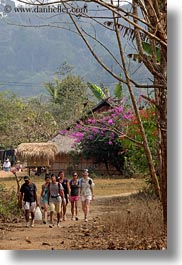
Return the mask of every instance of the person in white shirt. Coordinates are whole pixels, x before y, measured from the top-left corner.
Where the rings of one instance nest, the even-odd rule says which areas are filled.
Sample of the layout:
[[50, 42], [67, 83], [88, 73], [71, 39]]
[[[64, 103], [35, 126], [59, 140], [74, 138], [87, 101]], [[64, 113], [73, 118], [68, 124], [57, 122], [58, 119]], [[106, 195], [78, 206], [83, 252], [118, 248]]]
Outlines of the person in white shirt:
[[82, 209], [84, 213], [84, 218], [86, 223], [88, 221], [87, 217], [88, 218], [90, 202], [92, 200], [94, 200], [94, 191], [93, 186], [94, 188], [94, 183], [92, 179], [92, 178], [89, 177], [88, 169], [84, 169], [83, 174], [83, 178], [80, 179], [80, 184], [79, 182], [80, 189], [81, 201], [82, 205]]
[[11, 167], [11, 164], [9, 160], [10, 159], [6, 159], [3, 164], [3, 170], [6, 171], [10, 171]]

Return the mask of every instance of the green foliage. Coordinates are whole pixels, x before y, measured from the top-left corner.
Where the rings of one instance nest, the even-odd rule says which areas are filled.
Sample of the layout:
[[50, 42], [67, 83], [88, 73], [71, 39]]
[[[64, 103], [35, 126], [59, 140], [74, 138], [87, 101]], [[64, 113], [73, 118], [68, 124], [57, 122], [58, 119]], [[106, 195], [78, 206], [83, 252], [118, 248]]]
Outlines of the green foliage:
[[71, 66], [65, 61], [64, 61], [59, 68], [58, 72], [57, 73], [58, 75], [63, 76], [64, 76], [71, 73], [71, 71], [75, 68]]
[[[110, 94], [109, 89], [103, 86], [99, 87], [97, 85], [89, 83], [87, 83], [88, 86], [91, 91], [97, 100], [98, 99], [100, 101], [107, 98], [108, 97], [110, 97]], [[123, 87], [121, 82], [120, 82], [115, 86], [114, 91], [114, 97], [117, 99], [121, 99], [123, 96]]]
[[46, 141], [53, 135], [54, 135], [57, 129], [57, 124], [53, 116], [49, 110], [46, 104], [42, 104], [39, 99], [33, 99], [24, 101], [13, 94], [9, 92], [4, 93], [0, 93], [0, 132], [1, 136], [0, 141], [0, 146], [3, 148], [16, 148], [19, 143], [24, 142], [31, 142]]
[[114, 96], [119, 99], [121, 99], [123, 95], [122, 93], [123, 91], [123, 87], [121, 82], [119, 82], [115, 87], [114, 92]]
[[94, 84], [88, 83], [87, 84], [89, 88], [92, 92], [95, 97], [100, 101], [106, 98], [106, 96], [102, 89], [103, 88], [101, 88]]
[[82, 78], [78, 76], [70, 75], [69, 75], [64, 78], [60, 80], [58, 78], [54, 78], [54, 82], [45, 84], [45, 87], [49, 92], [51, 99], [52, 103], [56, 103], [50, 105], [52, 113], [56, 120], [59, 125], [60, 123], [60, 128], [64, 128], [69, 125], [72, 124], [89, 110], [93, 105], [93, 104], [88, 98], [87, 87]]
[[[85, 158], [88, 159], [93, 158], [94, 162], [100, 164], [100, 163], [104, 163], [109, 173], [109, 165], [111, 165], [116, 168], [119, 172], [123, 173], [124, 161], [124, 157], [122, 153], [123, 150], [122, 143], [118, 141], [118, 137], [108, 130], [103, 133], [100, 132], [91, 134], [91, 132], [85, 135], [81, 142], [80, 141], [79, 147], [82, 151]], [[111, 137], [112, 139], [112, 144], [111, 141]]]
[[151, 195], [155, 195], [155, 192], [151, 177], [149, 176], [150, 177], [146, 177], [145, 180], [146, 186], [142, 189], [142, 193], [143, 192], [146, 194]]
[[[143, 41], [142, 44], [143, 50], [148, 54], [146, 55], [152, 56], [152, 51], [151, 44], [150, 44], [147, 42]], [[127, 58], [132, 58], [134, 62], [135, 61], [138, 61], [140, 64], [142, 61], [140, 54], [131, 54], [131, 53], [127, 55], [129, 57]], [[156, 47], [155, 50], [157, 60], [159, 63], [161, 59], [161, 55], [160, 48], [158, 47]]]
[[[130, 169], [131, 169], [136, 173], [148, 173], [148, 166], [146, 157], [142, 143], [142, 139], [141, 135], [136, 118], [133, 118], [133, 119], [128, 127], [128, 136], [137, 142], [139, 143], [137, 144], [127, 139], [121, 139], [127, 151], [127, 158], [129, 165]], [[140, 110], [140, 113], [143, 124], [149, 144], [152, 154], [155, 160], [155, 165], [157, 168], [157, 150], [158, 150], [156, 134], [156, 121], [155, 112], [153, 108], [148, 108], [146, 109]]]
[[51, 98], [51, 100], [55, 103], [57, 103], [58, 97], [59, 84], [58, 81], [60, 80], [54, 79], [56, 85], [52, 84], [54, 83], [49, 82], [45, 84], [45, 87], [49, 94], [50, 94]]
[[20, 215], [21, 211], [18, 206], [17, 195], [15, 191], [8, 191], [5, 187], [4, 185], [0, 185], [0, 218], [2, 218], [5, 220], [15, 218], [15, 217]]
[[[144, 50], [148, 55], [152, 56], [152, 52], [151, 45], [150, 44], [146, 42], [142, 42], [142, 46]], [[156, 47], [156, 52], [155, 50], [156, 54], [157, 60], [159, 63], [161, 59], [160, 48]]]

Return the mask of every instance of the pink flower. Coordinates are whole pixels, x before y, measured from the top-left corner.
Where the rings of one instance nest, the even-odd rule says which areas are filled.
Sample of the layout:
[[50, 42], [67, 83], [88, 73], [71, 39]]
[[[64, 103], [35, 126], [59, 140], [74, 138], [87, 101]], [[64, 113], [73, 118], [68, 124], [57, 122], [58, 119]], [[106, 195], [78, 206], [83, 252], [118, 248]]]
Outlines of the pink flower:
[[109, 119], [108, 122], [109, 125], [113, 125], [114, 123], [115, 122], [111, 119]]
[[96, 122], [96, 120], [94, 119], [88, 119], [87, 122], [91, 124], [95, 124]]
[[92, 128], [92, 132], [95, 134], [96, 134], [100, 131], [96, 128]]
[[88, 132], [89, 130], [89, 128], [87, 127], [83, 129], [86, 131], [84, 132]]
[[100, 131], [100, 136], [104, 136], [105, 134], [103, 130]]
[[58, 134], [65, 135], [69, 132], [66, 130], [62, 130], [58, 132], [60, 133]]
[[84, 137], [84, 133], [78, 132], [74, 132], [73, 134], [72, 132], [72, 137], [77, 138], [79, 140], [80, 140]]
[[113, 132], [112, 132], [110, 136], [111, 136], [111, 139], [114, 139], [115, 136]]
[[109, 145], [113, 145], [113, 142], [111, 141], [108, 142]]
[[123, 116], [123, 118], [128, 120], [132, 119], [133, 116], [131, 112], [127, 112], [129, 113], [125, 113]]
[[83, 127], [79, 124], [77, 124], [76, 127], [77, 129], [81, 129]]

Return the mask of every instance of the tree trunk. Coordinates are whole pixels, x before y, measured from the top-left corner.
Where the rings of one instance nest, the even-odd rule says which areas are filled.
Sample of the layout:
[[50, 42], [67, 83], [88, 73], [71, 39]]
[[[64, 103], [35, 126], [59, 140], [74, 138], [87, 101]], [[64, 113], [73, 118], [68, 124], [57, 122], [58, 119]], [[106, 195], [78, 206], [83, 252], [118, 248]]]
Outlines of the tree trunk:
[[[167, 228], [167, 88], [158, 88], [160, 89], [155, 89], [155, 101], [156, 105], [157, 121], [158, 136], [159, 146], [158, 152], [159, 164], [159, 173], [160, 181], [161, 195], [163, 210], [163, 218], [165, 229]], [[162, 73], [165, 78], [167, 74], [167, 62], [165, 56], [161, 56], [160, 66], [161, 72]], [[159, 79], [155, 78], [155, 82], [161, 85], [163, 81]], [[161, 46], [161, 54], [165, 53], [164, 49]]]
[[166, 109], [167, 105], [167, 94], [166, 90], [162, 90], [161, 92], [160, 101], [160, 106], [159, 110], [160, 114], [160, 119], [159, 124], [160, 122], [161, 141], [161, 151], [162, 163], [161, 180], [161, 193], [162, 197], [163, 211], [164, 225], [167, 226], [167, 113]]

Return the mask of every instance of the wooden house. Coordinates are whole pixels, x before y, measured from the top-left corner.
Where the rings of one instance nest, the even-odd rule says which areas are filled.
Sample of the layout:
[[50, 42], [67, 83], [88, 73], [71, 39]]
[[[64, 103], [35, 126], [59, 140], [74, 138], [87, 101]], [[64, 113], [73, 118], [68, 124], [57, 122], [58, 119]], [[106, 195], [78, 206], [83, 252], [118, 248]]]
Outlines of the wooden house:
[[[66, 175], [70, 176], [73, 171], [77, 171], [79, 174], [85, 167], [96, 173], [103, 175], [108, 173], [106, 169], [104, 164], [95, 164], [92, 159], [85, 159], [79, 149], [75, 148], [74, 140], [71, 136], [58, 134], [47, 142], [41, 143], [24, 143], [20, 144], [17, 148], [17, 158], [22, 161], [26, 161], [29, 172], [31, 168], [38, 168], [42, 167], [46, 168], [48, 172], [57, 174], [60, 170], [64, 171]], [[108, 110], [111, 107], [107, 100], [103, 100], [96, 106], [92, 110], [88, 115], [93, 113], [91, 112], [100, 112]], [[116, 168], [115, 170], [111, 165], [110, 170], [113, 174], [117, 174]]]

